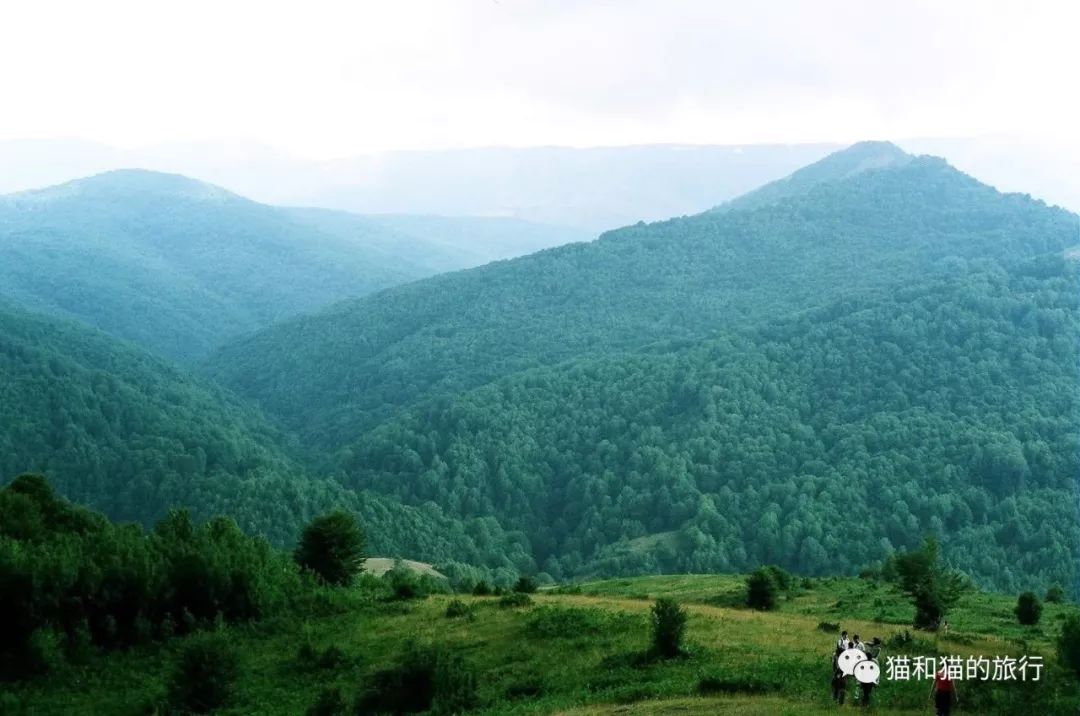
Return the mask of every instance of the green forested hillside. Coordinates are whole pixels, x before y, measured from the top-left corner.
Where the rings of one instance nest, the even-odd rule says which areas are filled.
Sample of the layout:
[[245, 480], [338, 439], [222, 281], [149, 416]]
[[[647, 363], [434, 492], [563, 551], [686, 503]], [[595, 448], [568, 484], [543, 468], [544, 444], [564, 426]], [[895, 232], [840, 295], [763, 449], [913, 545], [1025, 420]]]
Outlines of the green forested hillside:
[[[0, 197], [0, 295], [28, 307], [80, 320], [168, 357], [190, 361], [227, 339], [263, 327], [272, 321], [433, 273], [434, 269], [382, 249], [387, 231], [374, 224], [343, 237], [325, 232], [279, 209], [252, 202], [218, 188], [179, 176], [125, 169], [46, 189]], [[414, 253], [431, 244], [412, 236]]]
[[1058, 257], [1047, 257], [1007, 271], [988, 261], [981, 270], [898, 291], [891, 298], [850, 300], [784, 320], [747, 334], [682, 348], [658, 345], [637, 355], [580, 361], [521, 373], [454, 398], [432, 400], [372, 430], [344, 450], [341, 464], [353, 483], [412, 500], [434, 500], [455, 515], [497, 515], [504, 525], [526, 531], [544, 568], [558, 578], [575, 574], [743, 570], [773, 562], [808, 574], [850, 573], [896, 549], [914, 547], [926, 531], [940, 534], [948, 556], [982, 583], [1008, 589], [1074, 582], [1078, 551], [1076, 346], [1080, 336], [1076, 269]]
[[478, 565], [528, 567], [527, 543], [505, 534], [491, 518], [461, 522], [450, 519], [434, 504], [408, 508], [376, 495], [345, 490], [333, 481], [315, 479], [288, 454], [288, 441], [232, 396], [159, 360], [90, 329], [0, 306], [0, 475], [4, 481], [26, 471], [47, 473], [63, 494], [101, 510], [113, 518], [151, 524], [170, 507], [187, 507], [200, 519], [226, 513], [246, 530], [284, 546], [292, 543], [301, 525], [317, 513], [338, 505], [358, 513], [375, 529], [374, 554], [411, 556], [432, 561], [463, 558]]
[[864, 172], [903, 165], [914, 159], [894, 144], [887, 142], [868, 141], [859, 143], [843, 151], [834, 153], [822, 160], [798, 170], [786, 177], [772, 182], [715, 207], [711, 212], [720, 213], [738, 209], [750, 209], [773, 205], [787, 198], [803, 196], [821, 185], [841, 182]]
[[830, 166], [859, 166], [852, 176], [818, 167], [821, 181], [768, 205], [621, 229], [598, 240], [401, 287], [274, 327], [216, 353], [208, 373], [261, 404], [307, 445], [338, 450], [335, 466], [344, 482], [415, 501], [434, 500], [455, 516], [496, 515], [505, 527], [526, 532], [541, 566], [555, 575], [670, 570], [746, 569], [767, 560], [812, 573], [854, 570], [931, 532], [941, 534], [946, 555], [986, 585], [1012, 589], [1031, 581], [1074, 583], [1077, 559], [1075, 354], [1078, 335], [1074, 272], [1061, 253], [1077, 243], [1077, 217], [1021, 195], [1003, 195], [931, 157], [907, 158], [867, 169], [858, 156], [826, 159]]
[[867, 291], [886, 291], [926, 276], [964, 271], [968, 261], [986, 257], [1008, 263], [1077, 244], [1077, 217], [1026, 197], [1001, 194], [933, 158], [919, 158], [898, 166], [862, 173], [761, 210], [702, 215], [613, 231], [594, 242], [557, 248], [523, 258], [406, 285], [278, 325], [221, 349], [207, 363], [208, 374], [258, 403], [310, 444], [333, 447], [419, 397], [471, 388], [516, 371], [582, 356], [601, 356], [662, 341], [695, 340]]

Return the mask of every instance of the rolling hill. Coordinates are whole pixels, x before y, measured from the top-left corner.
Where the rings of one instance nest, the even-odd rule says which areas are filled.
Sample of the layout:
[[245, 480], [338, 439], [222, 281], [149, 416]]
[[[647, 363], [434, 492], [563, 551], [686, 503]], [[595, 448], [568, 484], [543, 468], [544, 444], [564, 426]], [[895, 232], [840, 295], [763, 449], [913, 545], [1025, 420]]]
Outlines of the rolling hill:
[[[658, 341], [697, 340], [868, 291], [885, 292], [924, 276], [953, 271], [981, 258], [1009, 262], [1069, 247], [1077, 242], [1076, 216], [1020, 195], [1003, 195], [933, 158], [916, 159], [824, 184], [763, 210], [713, 213], [611, 231], [594, 242], [560, 247], [511, 261], [405, 285], [280, 324], [223, 348], [204, 363], [207, 373], [235, 391], [254, 400], [307, 443], [324, 447], [337, 445], [405, 405], [426, 396], [455, 393], [520, 370], [576, 358], [637, 349]], [[863, 153], [858, 144], [847, 152]]]
[[556, 577], [649, 571], [745, 569], [769, 560], [810, 573], [850, 572], [933, 531], [943, 536], [945, 553], [984, 584], [1009, 589], [1028, 583], [1074, 583], [1080, 543], [1076, 528], [1075, 270], [1061, 253], [1077, 241], [1077, 216], [1023, 196], [1001, 194], [931, 157], [901, 157], [893, 147], [859, 144], [786, 184], [800, 189], [757, 206], [620, 229], [598, 240], [399, 287], [271, 328], [219, 351], [207, 365], [210, 375], [262, 405], [282, 425], [325, 454], [344, 483], [416, 502], [434, 500], [455, 517], [490, 515], [529, 536], [534, 558]]
[[113, 519], [150, 525], [172, 507], [189, 508], [199, 520], [224, 513], [236, 520], [245, 530], [283, 546], [291, 544], [302, 526], [316, 514], [339, 505], [357, 512], [373, 532], [372, 546], [379, 554], [409, 556], [436, 562], [462, 558], [479, 565], [521, 567], [530, 564], [520, 539], [505, 534], [493, 520], [452, 521], [435, 505], [407, 507], [375, 494], [346, 490], [333, 481], [316, 478], [289, 454], [288, 440], [233, 396], [153, 356], [72, 322], [44, 317], [0, 304], [0, 473], [4, 481], [24, 472], [45, 473], [65, 495], [101, 510]]
[[360, 217], [340, 212], [276, 208], [253, 202], [214, 186], [180, 176], [123, 169], [49, 188], [0, 197], [0, 295], [29, 308], [76, 319], [171, 358], [190, 362], [226, 340], [258, 329], [280, 319], [424, 276], [475, 265], [543, 245], [590, 238], [583, 233], [521, 222], [420, 217]]

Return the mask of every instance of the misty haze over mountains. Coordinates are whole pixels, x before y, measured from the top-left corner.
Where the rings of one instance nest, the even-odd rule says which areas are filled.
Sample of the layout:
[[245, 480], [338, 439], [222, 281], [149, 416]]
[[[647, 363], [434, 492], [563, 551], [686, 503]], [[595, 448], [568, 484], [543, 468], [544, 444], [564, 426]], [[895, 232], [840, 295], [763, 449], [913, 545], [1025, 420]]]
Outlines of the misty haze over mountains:
[[[508, 217], [571, 227], [593, 233], [634, 223], [698, 213], [782, 177], [843, 147], [839, 144], [691, 145], [650, 145], [584, 148], [550, 147], [460, 149], [440, 151], [397, 151], [324, 161], [295, 158], [260, 145], [242, 142], [169, 143], [128, 150], [81, 140], [10, 140], [0, 142], [0, 193], [37, 188], [113, 169], [134, 167], [178, 173], [219, 185], [255, 200], [273, 204], [330, 208], [369, 214], [394, 213]], [[942, 156], [955, 166], [1004, 191], [1020, 191], [1073, 210], [1080, 208], [1080, 177], [1075, 170], [1079, 159], [1050, 146], [1029, 141], [991, 138], [914, 139], [897, 142], [907, 152]]]

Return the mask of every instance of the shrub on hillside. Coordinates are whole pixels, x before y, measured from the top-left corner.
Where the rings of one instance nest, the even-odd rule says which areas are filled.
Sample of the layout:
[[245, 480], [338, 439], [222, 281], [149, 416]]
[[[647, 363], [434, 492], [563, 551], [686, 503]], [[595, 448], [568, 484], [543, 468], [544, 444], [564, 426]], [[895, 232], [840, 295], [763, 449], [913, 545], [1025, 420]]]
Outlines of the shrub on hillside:
[[499, 606], [503, 608], [511, 608], [526, 607], [532, 605], [533, 601], [529, 595], [521, 592], [511, 592], [502, 596], [499, 601]]
[[492, 593], [492, 588], [488, 585], [486, 581], [482, 580], [475, 584], [472, 590], [472, 594], [475, 596], [490, 596]]
[[448, 605], [445, 614], [446, 618], [470, 618], [473, 616], [473, 612], [472, 608], [462, 601], [454, 598]]
[[537, 584], [534, 579], [526, 575], [521, 575], [513, 587], [513, 591], [518, 593], [531, 594], [537, 592]]
[[1037, 596], [1032, 592], [1028, 591], [1019, 595], [1017, 604], [1014, 611], [1020, 624], [1025, 625], [1034, 625], [1038, 623], [1040, 619], [1043, 607]]
[[1080, 616], [1074, 614], [1067, 617], [1063, 623], [1061, 632], [1057, 641], [1059, 661], [1064, 666], [1080, 678]]
[[238, 655], [223, 635], [216, 633], [193, 636], [184, 644], [174, 665], [169, 684], [169, 702], [175, 709], [199, 714], [208, 713], [225, 705], [230, 698], [239, 668]]
[[657, 655], [663, 658], [673, 658], [682, 654], [682, 641], [685, 631], [687, 615], [684, 609], [674, 600], [667, 598], [661, 598], [656, 601], [651, 610], [652, 624], [652, 651]]
[[306, 712], [307, 716], [347, 716], [348, 712], [348, 704], [345, 697], [338, 688], [326, 688], [321, 691], [316, 701], [310, 706]]
[[1066, 594], [1064, 589], [1058, 585], [1054, 585], [1049, 588], [1046, 593], [1044, 599], [1045, 602], [1058, 604], [1066, 602]]
[[429, 711], [435, 714], [457, 714], [476, 707], [478, 703], [475, 674], [459, 655], [408, 644], [397, 666], [375, 673], [368, 687], [357, 697], [356, 710], [357, 714], [380, 713], [406, 714]]
[[751, 608], [761, 610], [770, 610], [775, 609], [779, 590], [773, 573], [769, 568], [763, 567], [750, 574], [746, 581], [747, 587], [746, 605]]

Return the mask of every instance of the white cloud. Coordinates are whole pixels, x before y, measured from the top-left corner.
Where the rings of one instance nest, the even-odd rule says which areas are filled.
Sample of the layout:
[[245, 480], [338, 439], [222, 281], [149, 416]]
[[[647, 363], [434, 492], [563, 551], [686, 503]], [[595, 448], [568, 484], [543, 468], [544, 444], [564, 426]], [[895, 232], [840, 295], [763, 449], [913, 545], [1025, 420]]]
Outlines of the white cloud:
[[1077, 143], [1073, 127], [1080, 125], [1080, 103], [1074, 72], [1080, 65], [1080, 5], [1070, 2], [868, 2], [857, 0], [752, 3], [696, 1], [391, 0], [351, 2], [59, 2], [14, 3], [0, 14], [0, 138], [76, 136], [129, 146], [163, 141], [226, 138], [263, 143], [305, 156], [335, 156], [388, 149], [489, 145], [790, 142], [1005, 133]]

